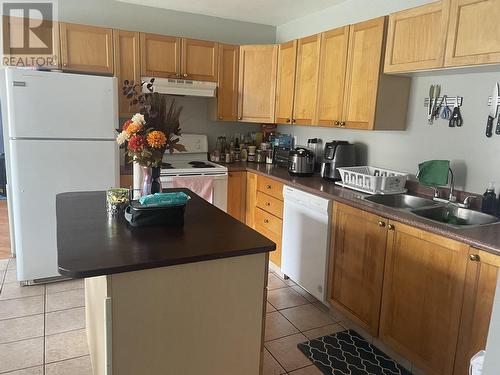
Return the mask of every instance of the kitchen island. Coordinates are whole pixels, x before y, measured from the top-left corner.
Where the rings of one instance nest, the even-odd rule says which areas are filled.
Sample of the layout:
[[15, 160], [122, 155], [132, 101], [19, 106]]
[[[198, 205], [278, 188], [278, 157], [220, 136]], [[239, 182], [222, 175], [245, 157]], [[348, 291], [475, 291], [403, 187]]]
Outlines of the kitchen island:
[[154, 227], [134, 228], [129, 226], [123, 217], [107, 218], [104, 192], [66, 193], [57, 195], [57, 218], [58, 264], [61, 275], [76, 278], [85, 278], [86, 324], [89, 347], [94, 375], [155, 375], [202, 374], [206, 375], [259, 374], [262, 365], [263, 335], [268, 263], [268, 252], [275, 249], [274, 243], [205, 201], [187, 189], [176, 189], [187, 193], [191, 198], [186, 208], [184, 225], [179, 227]]

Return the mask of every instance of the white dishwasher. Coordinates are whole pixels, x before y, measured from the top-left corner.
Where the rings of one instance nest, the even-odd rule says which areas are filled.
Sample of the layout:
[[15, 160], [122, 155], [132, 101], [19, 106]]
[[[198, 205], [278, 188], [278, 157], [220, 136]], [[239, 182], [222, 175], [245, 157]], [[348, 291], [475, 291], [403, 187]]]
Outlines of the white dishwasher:
[[325, 303], [326, 297], [326, 284], [330, 238], [330, 223], [331, 201], [285, 185], [283, 189], [284, 203], [281, 271], [319, 300]]

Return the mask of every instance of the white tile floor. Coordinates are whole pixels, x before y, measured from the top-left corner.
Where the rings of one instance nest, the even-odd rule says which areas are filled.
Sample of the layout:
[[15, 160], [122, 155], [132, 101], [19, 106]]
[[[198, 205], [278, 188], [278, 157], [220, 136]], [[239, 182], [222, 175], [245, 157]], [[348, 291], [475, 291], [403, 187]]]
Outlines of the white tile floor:
[[[15, 261], [0, 260], [0, 375], [91, 375], [91, 370], [85, 331], [85, 314], [83, 280], [75, 280], [40, 286], [20, 287], [15, 277]], [[291, 280], [285, 280], [270, 270], [268, 288], [268, 299], [266, 310], [266, 321], [263, 375], [321, 375], [320, 371], [298, 350], [297, 343], [309, 340], [352, 327], [337, 314], [332, 314], [328, 309]]]
[[14, 260], [0, 260], [0, 374], [11, 375], [91, 375], [91, 370], [85, 331], [84, 300], [83, 280], [78, 280], [58, 283], [49, 285], [21, 287], [16, 280]]

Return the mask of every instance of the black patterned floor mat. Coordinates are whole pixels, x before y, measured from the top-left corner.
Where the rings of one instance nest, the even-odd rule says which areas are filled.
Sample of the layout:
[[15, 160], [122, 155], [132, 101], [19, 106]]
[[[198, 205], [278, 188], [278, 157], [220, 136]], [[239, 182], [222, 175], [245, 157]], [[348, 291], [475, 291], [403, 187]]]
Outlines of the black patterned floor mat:
[[307, 342], [297, 344], [298, 348], [312, 361], [314, 365], [326, 375], [411, 375], [411, 373], [376, 347], [370, 344], [352, 329], [321, 337]]

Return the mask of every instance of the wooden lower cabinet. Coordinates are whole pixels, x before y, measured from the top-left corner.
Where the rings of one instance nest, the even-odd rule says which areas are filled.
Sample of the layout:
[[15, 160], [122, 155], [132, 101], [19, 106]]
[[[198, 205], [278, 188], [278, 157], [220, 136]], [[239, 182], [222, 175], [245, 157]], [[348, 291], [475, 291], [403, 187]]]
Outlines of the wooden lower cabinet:
[[378, 336], [387, 346], [407, 359], [414, 365], [429, 375], [467, 375], [471, 357], [480, 350], [485, 349], [500, 264], [500, 257], [471, 247], [463, 243], [375, 215], [340, 203], [335, 203], [332, 220], [332, 240], [330, 254], [328, 299], [332, 305], [374, 337]]
[[485, 349], [489, 327], [497, 281], [498, 271], [500, 267], [500, 257], [477, 249], [471, 248], [469, 254], [469, 260], [467, 264], [467, 268], [464, 297], [455, 365], [454, 375], [462, 375], [468, 373], [470, 358], [480, 350]]
[[384, 265], [386, 246], [387, 228], [383, 218], [352, 207], [336, 203], [333, 211], [332, 250], [330, 254], [330, 277], [331, 285], [328, 292], [329, 302], [374, 336], [378, 334], [378, 329], [382, 289]]
[[250, 227], [255, 229], [255, 214], [257, 195], [257, 174], [249, 172], [247, 172], [246, 181], [246, 204], [245, 221], [246, 225]]
[[465, 244], [412, 227], [400, 223], [390, 222], [388, 232], [380, 326], [380, 336], [383, 341], [429, 375], [439, 375], [452, 374], [459, 331], [469, 247]]
[[227, 213], [236, 219], [244, 223], [245, 221], [246, 193], [246, 171], [241, 171], [237, 172], [228, 172], [228, 182], [227, 205]]
[[245, 223], [263, 235], [275, 242], [277, 246], [275, 251], [269, 253], [269, 258], [276, 266], [281, 267], [281, 254], [282, 232], [283, 198], [282, 194], [283, 184], [273, 179], [247, 171], [246, 176], [246, 202]]

